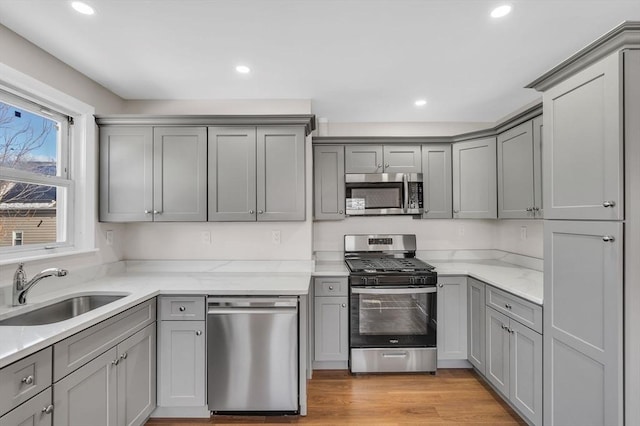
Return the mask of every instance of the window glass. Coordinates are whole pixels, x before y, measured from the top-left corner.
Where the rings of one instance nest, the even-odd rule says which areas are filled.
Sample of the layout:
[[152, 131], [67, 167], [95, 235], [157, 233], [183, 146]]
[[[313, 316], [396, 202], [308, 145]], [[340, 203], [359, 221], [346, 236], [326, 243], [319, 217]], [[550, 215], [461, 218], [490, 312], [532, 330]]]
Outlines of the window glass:
[[68, 170], [65, 157], [69, 147], [68, 120], [66, 116], [49, 110], [13, 95], [0, 91], [0, 251], [55, 247], [70, 243], [68, 236], [72, 225], [67, 210], [73, 182], [67, 178]]

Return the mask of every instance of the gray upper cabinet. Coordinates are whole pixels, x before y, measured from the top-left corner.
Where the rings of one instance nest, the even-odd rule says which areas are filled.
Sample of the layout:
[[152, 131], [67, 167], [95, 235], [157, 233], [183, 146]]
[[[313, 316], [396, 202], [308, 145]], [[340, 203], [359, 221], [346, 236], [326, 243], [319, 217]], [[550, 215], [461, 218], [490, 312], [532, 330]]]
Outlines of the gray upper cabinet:
[[208, 132], [208, 154], [209, 162], [208, 185], [209, 201], [208, 199], [209, 221], [256, 221], [256, 127], [209, 127]]
[[451, 144], [426, 144], [422, 146], [422, 169], [424, 184], [424, 211], [423, 218], [452, 218], [452, 199]]
[[154, 221], [206, 221], [207, 209], [207, 195], [206, 191], [207, 179], [207, 136], [205, 127], [155, 127], [154, 132], [153, 152], [154, 174], [153, 213]]
[[100, 221], [120, 222], [153, 221], [153, 215], [146, 213], [153, 210], [153, 129], [149, 127], [126, 127], [111, 126], [100, 128], [100, 209]]
[[161, 127], [155, 128], [148, 126], [105, 126], [100, 128], [100, 220], [110, 222], [167, 221], [206, 221], [206, 133], [204, 127]]
[[544, 228], [544, 357], [544, 424], [549, 426], [570, 424], [591, 425], [623, 425], [623, 318], [622, 223], [610, 222], [546, 221]]
[[314, 187], [314, 220], [337, 220], [344, 219], [345, 215], [345, 185], [344, 146], [315, 146], [313, 153]]
[[305, 139], [303, 127], [287, 126], [278, 127], [274, 126], [252, 127], [209, 127], [209, 221], [293, 221], [305, 219]]
[[549, 219], [623, 220], [623, 172], [622, 161], [623, 155], [621, 54], [614, 53], [544, 92], [543, 98], [544, 124], [544, 195], [545, 217]]
[[453, 158], [452, 162], [453, 172], [453, 217], [462, 219], [481, 218], [497, 218], [496, 163], [496, 137], [486, 138], [454, 143], [452, 149]]
[[421, 149], [420, 145], [347, 145], [345, 148], [345, 169], [346, 173], [422, 173], [422, 168]]
[[[500, 218], [531, 218], [540, 217], [541, 207], [541, 170], [535, 169], [540, 166], [540, 140], [533, 136], [540, 136], [540, 131], [534, 132], [534, 121], [530, 120], [498, 135], [497, 139], [498, 193], [498, 214]], [[539, 131], [540, 119], [537, 124]]]

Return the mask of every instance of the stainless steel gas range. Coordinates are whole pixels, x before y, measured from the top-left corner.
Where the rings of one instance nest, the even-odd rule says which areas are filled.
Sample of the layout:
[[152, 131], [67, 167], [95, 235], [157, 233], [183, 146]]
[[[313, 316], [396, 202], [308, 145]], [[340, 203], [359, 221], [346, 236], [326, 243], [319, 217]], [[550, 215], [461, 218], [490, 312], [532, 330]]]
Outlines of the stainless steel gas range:
[[436, 340], [437, 318], [437, 274], [432, 266], [416, 258], [416, 235], [392, 235], [345, 235], [345, 262], [350, 271], [349, 280], [350, 306], [350, 371], [354, 373], [377, 372], [435, 372], [437, 363]]

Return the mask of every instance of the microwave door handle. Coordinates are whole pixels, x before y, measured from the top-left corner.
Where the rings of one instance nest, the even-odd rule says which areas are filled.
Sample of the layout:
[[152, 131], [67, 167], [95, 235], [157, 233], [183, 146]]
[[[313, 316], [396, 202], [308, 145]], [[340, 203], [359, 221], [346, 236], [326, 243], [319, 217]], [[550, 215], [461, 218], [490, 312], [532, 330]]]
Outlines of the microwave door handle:
[[405, 212], [407, 212], [409, 208], [409, 183], [407, 174], [403, 174], [403, 178], [404, 198], [404, 208]]

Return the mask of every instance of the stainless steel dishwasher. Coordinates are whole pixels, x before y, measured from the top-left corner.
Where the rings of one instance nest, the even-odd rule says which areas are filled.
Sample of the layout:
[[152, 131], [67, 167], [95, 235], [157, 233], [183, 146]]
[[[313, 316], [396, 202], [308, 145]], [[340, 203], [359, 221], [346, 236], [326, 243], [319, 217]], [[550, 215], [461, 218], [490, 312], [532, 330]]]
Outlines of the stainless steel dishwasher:
[[207, 330], [207, 376], [208, 409], [215, 413], [299, 413], [298, 391], [299, 386], [298, 313], [298, 300], [294, 297], [208, 297]]

